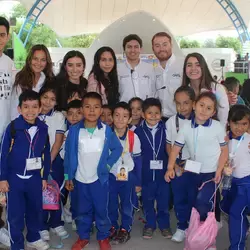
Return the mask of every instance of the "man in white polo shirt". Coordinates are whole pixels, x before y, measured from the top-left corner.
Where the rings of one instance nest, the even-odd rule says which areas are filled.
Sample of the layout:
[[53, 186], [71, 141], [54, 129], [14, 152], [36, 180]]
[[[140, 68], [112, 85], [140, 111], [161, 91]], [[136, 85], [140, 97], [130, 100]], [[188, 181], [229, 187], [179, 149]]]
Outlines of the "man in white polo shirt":
[[165, 32], [159, 32], [153, 36], [152, 41], [152, 48], [155, 55], [159, 61], [159, 64], [155, 67], [156, 87], [157, 96], [158, 96], [162, 103], [163, 109], [163, 116], [167, 119], [172, 116], [176, 114], [176, 107], [174, 103], [174, 94], [178, 87], [180, 87], [182, 82], [183, 67], [184, 61], [184, 57], [177, 58], [172, 52], [172, 39], [170, 35]]
[[156, 92], [155, 85], [155, 76], [153, 68], [151, 64], [144, 62], [140, 60], [140, 55], [142, 48], [142, 40], [138, 35], [134, 34], [130, 34], [124, 38], [123, 43], [123, 47], [126, 57], [126, 61], [117, 65], [119, 83], [120, 101], [128, 102], [131, 98], [135, 97], [139, 97], [144, 100], [145, 99], [154, 96]]

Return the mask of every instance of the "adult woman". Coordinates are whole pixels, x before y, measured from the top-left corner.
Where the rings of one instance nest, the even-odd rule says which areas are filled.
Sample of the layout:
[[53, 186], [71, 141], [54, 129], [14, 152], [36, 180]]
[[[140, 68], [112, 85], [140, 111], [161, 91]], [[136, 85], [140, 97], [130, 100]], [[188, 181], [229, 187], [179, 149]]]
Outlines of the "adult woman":
[[229, 109], [229, 104], [227, 95], [225, 90], [223, 86], [215, 81], [211, 74], [209, 70], [206, 62], [204, 58], [201, 54], [197, 53], [192, 53], [187, 55], [184, 62], [183, 74], [182, 85], [190, 85], [194, 90], [197, 97], [201, 92], [206, 91], [212, 91], [216, 96], [218, 104], [217, 108], [218, 112], [217, 115], [220, 122], [226, 127]]
[[30, 51], [26, 59], [26, 62], [24, 66], [21, 71], [17, 73], [13, 87], [11, 99], [11, 118], [14, 119], [18, 116], [17, 108], [19, 95], [26, 90], [32, 89], [38, 93], [43, 85], [44, 85], [45, 81], [51, 81], [54, 76], [52, 66], [52, 61], [48, 50], [46, 46], [39, 44], [33, 46]]
[[87, 81], [83, 76], [86, 64], [85, 58], [83, 54], [79, 51], [71, 50], [73, 51], [70, 51], [64, 56], [60, 71], [56, 78], [58, 93], [58, 109], [61, 110], [66, 110], [67, 104], [67, 100], [71, 97], [73, 93], [79, 93], [81, 98], [86, 92]]
[[99, 93], [102, 97], [103, 104], [108, 104], [112, 106], [119, 101], [118, 85], [117, 66], [116, 57], [114, 51], [109, 47], [100, 47], [95, 54], [94, 59], [94, 63], [88, 79], [87, 91], [89, 92], [93, 91]]

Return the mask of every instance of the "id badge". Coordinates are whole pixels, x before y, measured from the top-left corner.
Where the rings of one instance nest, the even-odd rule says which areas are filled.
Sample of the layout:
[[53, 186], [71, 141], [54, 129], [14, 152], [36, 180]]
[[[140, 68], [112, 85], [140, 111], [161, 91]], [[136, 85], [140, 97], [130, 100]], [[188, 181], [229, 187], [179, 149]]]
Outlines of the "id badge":
[[28, 171], [33, 170], [38, 170], [42, 168], [42, 166], [41, 157], [36, 157], [38, 158], [32, 158], [26, 159], [26, 168]]
[[128, 181], [128, 173], [129, 175], [128, 171], [128, 167], [125, 165], [124, 164], [120, 165], [117, 169], [116, 180], [119, 181]]
[[162, 170], [163, 168], [163, 161], [161, 160], [150, 160], [150, 169], [155, 170]]
[[187, 171], [199, 174], [201, 169], [202, 164], [200, 162], [189, 160], [187, 160], [185, 166], [185, 171]]

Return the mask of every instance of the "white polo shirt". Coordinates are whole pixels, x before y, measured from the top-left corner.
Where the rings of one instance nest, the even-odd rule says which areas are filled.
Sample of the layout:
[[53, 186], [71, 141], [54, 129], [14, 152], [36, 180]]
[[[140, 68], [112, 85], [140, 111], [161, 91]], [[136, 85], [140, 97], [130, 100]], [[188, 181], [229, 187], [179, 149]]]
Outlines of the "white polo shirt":
[[[134, 162], [132, 156], [133, 155], [135, 157], [140, 155], [141, 153], [141, 144], [138, 136], [134, 133], [134, 141], [133, 150], [132, 154], [129, 151], [129, 145], [128, 136], [124, 136], [119, 138], [121, 144], [123, 148], [123, 160], [125, 165], [128, 166], [128, 172], [132, 171], [134, 168]], [[117, 174], [118, 167], [122, 164], [122, 157], [120, 157], [118, 161], [114, 164], [110, 171], [110, 172], [116, 176]]]
[[[167, 143], [173, 146], [177, 138], [177, 131], [176, 120], [176, 116], [178, 117], [179, 125], [179, 130], [181, 129], [188, 120], [184, 118], [177, 114], [177, 115], [170, 117], [166, 123], [166, 137]], [[190, 158], [189, 152], [187, 148], [187, 147], [186, 143], [182, 149], [182, 160], [186, 160]]]
[[89, 132], [86, 128], [81, 128], [79, 133], [78, 146], [78, 164], [75, 179], [80, 182], [87, 184], [92, 183], [98, 180], [98, 176], [97, 171], [101, 155], [103, 151], [105, 140], [105, 136], [106, 126], [103, 122], [102, 124], [102, 128], [98, 129], [98, 127], [94, 130], [93, 134]]
[[249, 147], [250, 141], [250, 135], [247, 133], [246, 132], [243, 136], [242, 142], [241, 140], [240, 142], [240, 137], [235, 139], [230, 139], [229, 144], [229, 153], [235, 153], [234, 162], [236, 167], [235, 168], [233, 172], [233, 176], [237, 178], [242, 178], [250, 175], [250, 151]]
[[[168, 118], [176, 114], [176, 106], [174, 102], [174, 94], [178, 87], [180, 87], [182, 83], [183, 67], [184, 62], [184, 58], [180, 57], [178, 58], [173, 54], [167, 62], [165, 69], [163, 69], [159, 62], [155, 68], [154, 71], [155, 71], [157, 96], [161, 101], [163, 109], [163, 116], [168, 117]], [[164, 90], [160, 88], [165, 87]]]
[[51, 110], [48, 114], [44, 115], [43, 114], [39, 115], [40, 120], [45, 122], [48, 126], [48, 131], [51, 148], [52, 149], [53, 144], [54, 146], [56, 134], [64, 134], [66, 130], [65, 117], [61, 112], [57, 111]]
[[195, 123], [194, 119], [186, 120], [185, 123], [178, 133], [177, 138], [175, 142], [175, 145], [182, 147], [186, 145], [190, 155], [190, 159], [202, 163], [201, 169], [201, 173], [208, 173], [215, 172], [218, 167], [218, 163], [221, 152], [221, 147], [226, 145], [225, 139], [226, 133], [224, 127], [218, 121], [210, 119], [206, 121], [203, 125], [199, 125]]
[[132, 69], [128, 62], [126, 61], [117, 65], [117, 68], [119, 84], [120, 101], [130, 102], [129, 101], [130, 99], [134, 97], [138, 97], [142, 99], [143, 100], [150, 97], [154, 97], [156, 91], [155, 86], [155, 78], [153, 66], [151, 64], [144, 62], [140, 60], [139, 64], [134, 68], [136, 69]]

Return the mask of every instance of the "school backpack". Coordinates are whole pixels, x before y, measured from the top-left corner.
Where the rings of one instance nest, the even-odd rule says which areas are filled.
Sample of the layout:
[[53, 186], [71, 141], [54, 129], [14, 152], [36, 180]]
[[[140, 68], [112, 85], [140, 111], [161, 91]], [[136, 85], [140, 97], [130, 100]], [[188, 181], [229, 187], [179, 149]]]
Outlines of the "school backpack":
[[133, 154], [134, 140], [134, 131], [130, 130], [128, 130], [128, 134], [129, 148], [129, 153]]
[[46, 210], [59, 210], [60, 206], [60, 190], [58, 185], [56, 181], [55, 181], [51, 178], [48, 180], [47, 189], [43, 190], [43, 209]]

